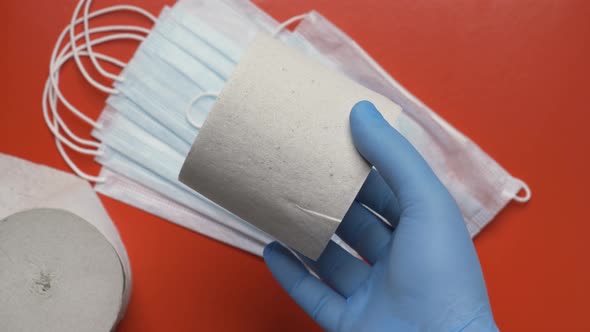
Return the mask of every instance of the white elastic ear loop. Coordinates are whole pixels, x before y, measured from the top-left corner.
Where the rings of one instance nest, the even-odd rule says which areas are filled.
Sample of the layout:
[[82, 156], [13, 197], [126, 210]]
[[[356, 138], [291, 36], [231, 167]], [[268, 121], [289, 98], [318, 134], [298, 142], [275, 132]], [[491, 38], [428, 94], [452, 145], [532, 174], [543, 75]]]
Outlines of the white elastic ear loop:
[[[105, 77], [121, 82], [125, 80], [119, 76], [109, 72], [105, 70], [102, 66], [97, 60], [94, 54], [92, 46], [90, 42], [89, 15], [89, 9], [92, 2], [91, 0], [87, 0], [84, 9], [83, 17], [85, 42], [87, 46], [87, 50], [89, 54], [89, 57], [96, 70]], [[139, 12], [155, 23], [156, 22], [156, 18], [148, 12], [138, 7]], [[149, 29], [144, 29], [145, 34], [149, 34]], [[128, 27], [134, 27], [132, 26], [125, 26]]]
[[[88, 181], [95, 182], [104, 182], [104, 178], [89, 175], [79, 169], [75, 163], [71, 160], [62, 145], [62, 142], [80, 153], [90, 155], [102, 155], [102, 150], [91, 150], [80, 148], [71, 142], [63, 137], [59, 132], [59, 116], [57, 112], [57, 102], [56, 91], [50, 87], [48, 79], [44, 93], [43, 109], [45, 118], [49, 128], [55, 136], [55, 140], [58, 151], [64, 160], [73, 171], [80, 177]], [[60, 56], [57, 61], [53, 63], [56, 72], [50, 74], [59, 80], [59, 70], [66, 61], [72, 58], [74, 52], [73, 51], [64, 56], [60, 51]], [[115, 40], [129, 38], [128, 34], [117, 34], [93, 40], [92, 43], [97, 44]], [[98, 58], [119, 66], [124, 66], [125, 64], [118, 60], [99, 53], [96, 53]], [[48, 119], [46, 102], [48, 97], [54, 114], [53, 127]], [[85, 48], [85, 45], [75, 47], [79, 50]], [[88, 53], [80, 51], [79, 55], [88, 55]], [[57, 62], [57, 67], [55, 66]]]
[[[80, 138], [69, 129], [57, 111], [57, 104], [56, 91], [51, 87], [49, 78], [46, 83], [43, 95], [43, 102], [42, 104], [43, 114], [46, 124], [58, 140], [79, 153], [91, 155], [98, 155], [97, 150], [85, 149], [78, 146], [77, 145], [61, 135], [58, 128], [63, 128], [66, 133], [76, 141], [99, 148], [100, 144], [94, 141], [86, 140]], [[56, 72], [51, 74], [59, 81], [59, 71], [64, 64], [72, 58], [73, 54], [74, 53], [70, 52], [67, 55], [58, 57], [58, 62], [55, 68]], [[124, 63], [111, 57], [98, 53], [97, 57], [104, 61], [111, 63], [117, 66], [124, 67]], [[53, 121], [59, 125], [52, 125], [49, 117], [47, 107], [47, 102], [48, 96], [53, 96], [50, 100], [49, 105], [52, 111]], [[88, 52], [80, 52], [79, 55], [88, 56]]]
[[[153, 15], [146, 11], [141, 8], [133, 6], [127, 5], [117, 5], [98, 10], [91, 13], [87, 16], [87, 19], [92, 19], [96, 17], [115, 12], [120, 11], [129, 11], [139, 13], [143, 15], [154, 22], [157, 20]], [[55, 59], [57, 53], [66, 36], [75, 26], [67, 25], [62, 31], [59, 36], [53, 51], [52, 54], [51, 59]], [[78, 18], [74, 23], [77, 25], [83, 22], [83, 18]], [[145, 28], [139, 27], [135, 27], [141, 29], [144, 33], [148, 34], [150, 30]], [[127, 27], [132, 27], [134, 26], [124, 26]]]
[[51, 119], [49, 118], [49, 114], [47, 104], [49, 103], [49, 107], [53, 109], [53, 98], [48, 95], [50, 94], [55, 95], [55, 91], [51, 89], [49, 85], [49, 81], [47, 81], [43, 93], [43, 102], [42, 104], [43, 116], [46, 124], [54, 136], [60, 141], [64, 143], [69, 147], [77, 152], [82, 154], [93, 155], [98, 155], [98, 148], [100, 145], [95, 146], [96, 149], [91, 149], [83, 148], [73, 143], [59, 132], [60, 125], [60, 121], [55, 115], [53, 118], [53, 126], [51, 123]]
[[[97, 149], [89, 149], [83, 148], [77, 145], [61, 135], [59, 131], [59, 120], [54, 115], [53, 122], [53, 126], [49, 117], [47, 103], [49, 103], [51, 108], [52, 99], [48, 96], [51, 92], [54, 96], [54, 91], [50, 89], [49, 82], [48, 80], [43, 91], [43, 100], [42, 104], [43, 116], [46, 124], [51, 131], [54, 136], [59, 140], [63, 142], [69, 147], [74, 150], [82, 154], [95, 155], [99, 154]], [[95, 147], [98, 148], [98, 146]]]
[[186, 118], [189, 123], [194, 127], [200, 130], [201, 126], [197, 121], [195, 121], [192, 117], [192, 107], [196, 102], [202, 98], [208, 97], [212, 97], [216, 98], [219, 96], [219, 92], [201, 92], [191, 99], [185, 111]]
[[[60, 141], [79, 153], [96, 155], [95, 150], [84, 149], [76, 145], [63, 136], [59, 132], [59, 127], [63, 128], [66, 133], [75, 141], [79, 143], [99, 148], [100, 144], [94, 141], [86, 140], [79, 137], [71, 131], [60, 116], [57, 110], [57, 100], [50, 102], [50, 106], [53, 118], [57, 121], [58, 127], [52, 126], [48, 114], [46, 103], [48, 91], [51, 91], [54, 96], [57, 94], [50, 84], [50, 79], [48, 78], [44, 91], [42, 108], [45, 121], [47, 125], [52, 132]], [[66, 55], [60, 55], [57, 65], [54, 68], [55, 72], [51, 74], [55, 80], [59, 83], [59, 71], [63, 65], [72, 58], [73, 54], [74, 53], [70, 52]], [[116, 59], [99, 53], [96, 53], [97, 57], [102, 60], [123, 68], [126, 64]], [[80, 52], [79, 55], [88, 56], [88, 52]], [[106, 40], [95, 40], [99, 42], [111, 41], [106, 38], [102, 38]], [[109, 36], [111, 40], [113, 36]]]
[[[98, 10], [89, 14], [87, 19], [91, 19], [96, 17], [102, 15], [118, 11], [130, 11], [139, 13], [147, 17], [151, 20], [155, 20], [155, 18], [149, 13], [138, 7], [126, 5], [117, 5]], [[91, 31], [98, 32], [105, 32], [118, 30], [140, 32], [140, 33], [149, 34], [149, 29], [133, 26], [108, 26], [89, 30], [87, 33], [91, 33]], [[60, 100], [67, 108], [81, 119], [91, 125], [95, 126], [96, 124], [93, 120], [87, 117], [72, 106], [63, 96], [57, 87], [58, 97]], [[71, 30], [71, 26], [68, 26], [63, 29], [59, 36], [51, 56], [50, 70], [52, 70], [57, 56], [58, 51], [67, 33]], [[76, 25], [81, 23], [83, 19], [78, 19], [74, 22]], [[74, 38], [74, 42], [81, 38], [82, 34], [80, 34]], [[64, 47], [66, 49], [71, 46], [71, 43], [67, 43]], [[52, 79], [52, 84], [56, 85]]]
[[65, 151], [63, 147], [56, 137], [56, 145], [60, 154], [68, 166], [73, 170], [76, 175], [85, 180], [96, 183], [104, 183], [106, 179], [104, 177], [94, 176], [89, 175], [84, 172], [78, 168], [76, 164], [71, 160]]
[[[119, 5], [98, 10], [89, 14], [87, 19], [91, 19], [105, 14], [112, 13], [118, 11], [131, 11], [135, 12], [146, 13], [143, 15], [150, 15], [147, 17], [154, 20], [153, 16], [142, 9], [138, 7], [123, 5]], [[58, 50], [60, 50], [63, 41], [68, 33], [71, 29], [70, 24], [63, 29], [58, 38], [52, 53], [51, 58], [51, 62], [55, 60]], [[127, 31], [139, 31], [149, 35], [149, 29], [141, 27], [127, 26], [121, 26], [121, 31], [124, 27], [128, 29]], [[79, 24], [84, 21], [82, 18], [75, 20], [75, 25]], [[72, 46], [70, 41], [69, 46], [70, 47]]]
[[[73, 134], [61, 119], [57, 111], [57, 100], [50, 104], [51, 105], [53, 116], [69, 135], [78, 142], [83, 141], [89, 142], [93, 145], [98, 146], [96, 142], [83, 140]], [[70, 52], [65, 55], [61, 54], [56, 63], [53, 63], [54, 67], [53, 71], [51, 75], [54, 80], [59, 83], [59, 72], [62, 66], [73, 57], [73, 52]], [[115, 40], [129, 38], [128, 34], [117, 34], [108, 36], [92, 41], [93, 43], [98, 44]], [[114, 58], [98, 53], [97, 57], [104, 61], [105, 61], [122, 68], [126, 64]], [[75, 150], [76, 148], [68, 144], [67, 139], [63, 138], [59, 140], [61, 141]], [[56, 89], [51, 89], [54, 86], [47, 86], [46, 90], [50, 88], [53, 95], [56, 95]], [[88, 56], [88, 52], [79, 52], [80, 55]], [[79, 50], [83, 49], [86, 45], [77, 46]], [[59, 138], [59, 133], [53, 133]], [[98, 124], [94, 128], [101, 128]], [[52, 129], [48, 122], [47, 125]], [[78, 152], [85, 153], [80, 151]]]
[[[55, 141], [58, 151], [68, 166], [73, 170], [75, 174], [84, 179], [88, 181], [94, 182], [101, 183], [105, 181], [105, 177], [98, 177], [89, 175], [79, 169], [77, 166], [69, 157], [56, 135]], [[54, 102], [56, 101], [55, 95], [52, 90], [50, 90], [49, 99]], [[54, 126], [57, 126], [57, 122], [54, 118]]]
[[290, 25], [294, 23], [302, 20], [306, 18], [311, 13], [306, 13], [300, 15], [294, 16], [288, 19], [275, 28], [275, 30], [271, 33], [272, 37], [276, 37], [279, 34], [286, 28]]
[[[50, 77], [52, 85], [52, 88], [56, 90], [59, 100], [74, 114], [83, 121], [95, 127], [97, 126], [96, 122], [88, 117], [77, 109], [62, 95], [57, 79], [59, 70], [56, 67], [56, 57], [52, 57], [50, 64]], [[106, 26], [95, 28], [90, 30], [89, 33], [107, 32], [120, 30], [127, 31], [139, 31], [133, 27], [123, 26]], [[98, 44], [112, 40], [113, 36], [106, 36], [91, 42], [91, 44]], [[70, 49], [70, 44], [67, 44], [60, 52], [57, 58], [64, 58], [64, 53]], [[143, 40], [144, 37], [125, 34], [126, 39]], [[87, 45], [77, 46], [77, 51], [84, 49]], [[126, 65], [118, 60], [115, 64], [122, 63], [122, 68]], [[82, 33], [76, 36], [77, 40], [82, 37]], [[118, 37], [123, 35], [118, 34]]]
[[520, 184], [521, 188], [524, 192], [524, 196], [519, 196], [518, 193], [514, 194], [513, 198], [516, 202], [523, 203], [527, 202], [531, 199], [532, 195], [532, 193], [530, 188], [523, 180], [516, 178], [514, 179]]
[[[53, 75], [51, 80], [53, 87], [56, 91], [58, 99], [74, 114], [83, 121], [94, 127], [99, 126], [96, 122], [81, 112], [68, 101], [63, 95]], [[123, 39], [128, 39], [142, 41], [146, 38], [135, 34], [120, 34], [116, 36], [125, 36], [125, 38], [113, 38], [113, 36], [107, 36], [97, 39], [97, 41], [91, 41], [91, 44], [99, 44], [107, 41]], [[92, 29], [88, 32], [92, 33], [101, 32], [106, 32], [118, 30], [122, 30], [139, 31], [134, 27], [115, 26], [111, 27], [107, 26]], [[73, 50], [74, 58], [78, 53], [78, 52], [87, 47], [85, 46], [76, 46], [75, 50]], [[55, 58], [52, 58], [50, 65], [50, 69], [51, 73], [55, 72]], [[68, 50], [70, 46], [65, 46], [60, 52], [59, 56], [62, 56], [64, 52]], [[82, 38], [82, 33], [74, 37], [74, 40]]]
[[[86, 70], [79, 58], [77, 52], [74, 52], [74, 57], [77, 66], [79, 70], [87, 81], [93, 86], [99, 90], [109, 94], [115, 94], [119, 92], [115, 89], [111, 88], [101, 84], [92, 78]], [[80, 19], [77, 18], [82, 5], [85, 0], [81, 0], [77, 5], [72, 16], [71, 22], [69, 28], [70, 38], [70, 42], [72, 45], [72, 49], [76, 50], [75, 43], [75, 38], [74, 33], [75, 26], [81, 22], [83, 22], [84, 18]], [[126, 10], [139, 13], [145, 16], [154, 22], [157, 20], [154, 16], [150, 14], [146, 11], [138, 7], [127, 5], [117, 6], [117, 10]], [[111, 6], [111, 8], [106, 10], [101, 13], [102, 14], [114, 11]], [[91, 13], [87, 18], [88, 19], [94, 17]]]

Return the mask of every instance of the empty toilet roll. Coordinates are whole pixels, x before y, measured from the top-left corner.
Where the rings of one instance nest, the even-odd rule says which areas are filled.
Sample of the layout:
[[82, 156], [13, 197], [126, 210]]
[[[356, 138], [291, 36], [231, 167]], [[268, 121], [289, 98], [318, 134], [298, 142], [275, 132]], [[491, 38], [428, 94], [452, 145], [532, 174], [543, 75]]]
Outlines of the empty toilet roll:
[[255, 226], [311, 259], [317, 259], [330, 240], [353, 201], [372, 168], [355, 149], [349, 127], [349, 112], [356, 103], [362, 100], [371, 100], [393, 126], [402, 108], [385, 97], [362, 86], [302, 53], [265, 34], [260, 34], [251, 43], [224, 87], [194, 142], [179, 175], [180, 181]]
[[116, 324], [123, 302], [123, 292], [125, 285], [123, 269], [118, 255], [109, 241], [93, 226], [82, 218], [64, 210], [52, 209], [33, 209], [9, 216], [0, 221], [0, 323], [2, 331], [27, 331], [100, 332], [111, 331]]
[[129, 260], [123, 243], [115, 226], [89, 183], [73, 175], [11, 156], [0, 153], [0, 229], [0, 331], [43, 331], [78, 332], [111, 331], [123, 316], [131, 294], [132, 278]]

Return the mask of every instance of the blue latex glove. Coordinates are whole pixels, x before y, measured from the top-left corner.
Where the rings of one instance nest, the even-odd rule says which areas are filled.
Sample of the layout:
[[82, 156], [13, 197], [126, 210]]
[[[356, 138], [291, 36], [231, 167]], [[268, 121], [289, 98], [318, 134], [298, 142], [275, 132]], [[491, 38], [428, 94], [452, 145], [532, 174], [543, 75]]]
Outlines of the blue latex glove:
[[[367, 263], [355, 258], [333, 242], [329, 244], [317, 262], [307, 261], [323, 281], [316, 278], [286, 249], [276, 242], [265, 247], [264, 258], [273, 275], [294, 300], [323, 328], [332, 331], [497, 331], [491, 310], [479, 261], [460, 212], [452, 197], [412, 145], [388, 124], [372, 104], [365, 101], [354, 106], [350, 116], [351, 131], [357, 149], [378, 171], [373, 170], [338, 229], [337, 234], [363, 257]], [[388, 226], [360, 204], [371, 208], [389, 221], [394, 227]]]

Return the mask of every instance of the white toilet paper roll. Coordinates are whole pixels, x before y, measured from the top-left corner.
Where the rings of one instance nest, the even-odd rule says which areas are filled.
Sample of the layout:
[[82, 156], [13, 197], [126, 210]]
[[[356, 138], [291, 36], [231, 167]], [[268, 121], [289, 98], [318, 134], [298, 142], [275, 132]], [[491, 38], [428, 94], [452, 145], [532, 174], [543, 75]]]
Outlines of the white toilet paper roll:
[[2, 331], [29, 331], [100, 332], [111, 331], [116, 324], [123, 305], [123, 295], [125, 287], [125, 277], [121, 261], [112, 244], [90, 223], [78, 216], [63, 210], [42, 208], [30, 210], [11, 215], [0, 221], [0, 323]]
[[[123, 316], [130, 297], [132, 285], [132, 274], [126, 250], [116, 228], [90, 184], [74, 175], [0, 153], [0, 219], [9, 220], [0, 223], [0, 332], [29, 331], [110, 331]], [[63, 212], [48, 212], [29, 215], [18, 213], [39, 208], [59, 210]], [[51, 298], [44, 301], [34, 302], [40, 294], [39, 289], [49, 291], [45, 296]], [[33, 219], [12, 225], [12, 215], [20, 216], [18, 220]], [[45, 328], [37, 329], [32, 325], [7, 325], [9, 321], [15, 324], [37, 324]], [[56, 264], [43, 265], [39, 257]], [[47, 243], [48, 251], [38, 246]], [[24, 269], [23, 260], [28, 264], [29, 269]], [[114, 258], [107, 258], [107, 253], [114, 254]], [[83, 317], [86, 323], [82, 325], [78, 324]], [[26, 288], [30, 293], [17, 292]], [[23, 265], [21, 270], [12, 264]], [[67, 226], [76, 220], [76, 226]], [[32, 291], [36, 297], [27, 297]], [[110, 259], [112, 265], [104, 265]], [[51, 327], [52, 323], [63, 325]], [[41, 251], [41, 256], [32, 255]], [[77, 265], [85, 262], [90, 265]], [[67, 309], [76, 310], [74, 314]], [[34, 279], [39, 282], [30, 284]], [[75, 273], [80, 273], [77, 279]]]

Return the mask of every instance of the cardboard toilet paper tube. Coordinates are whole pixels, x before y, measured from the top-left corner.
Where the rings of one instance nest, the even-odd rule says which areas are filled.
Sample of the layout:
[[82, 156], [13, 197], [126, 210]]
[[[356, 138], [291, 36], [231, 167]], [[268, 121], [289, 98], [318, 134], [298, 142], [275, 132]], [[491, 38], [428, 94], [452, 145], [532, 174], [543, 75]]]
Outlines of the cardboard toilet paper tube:
[[121, 262], [117, 253], [110, 242], [92, 225], [80, 217], [64, 210], [52, 209], [34, 209], [15, 214], [0, 220], [0, 330], [5, 331], [103, 332], [112, 330], [116, 324], [123, 305], [123, 296], [125, 285], [125, 277]]
[[315, 259], [320, 255], [337, 228], [370, 171], [370, 167], [355, 149], [349, 129], [349, 113], [355, 103], [362, 100], [371, 100], [393, 126], [401, 108], [390, 100], [356, 83], [267, 35], [261, 34], [249, 46], [207, 117], [182, 167], [179, 178], [185, 184], [257, 227], [310, 258]]

